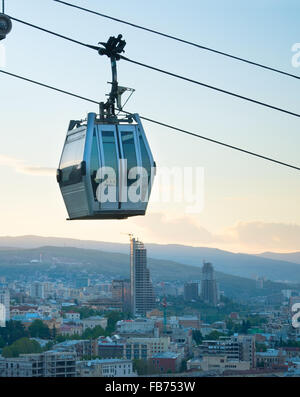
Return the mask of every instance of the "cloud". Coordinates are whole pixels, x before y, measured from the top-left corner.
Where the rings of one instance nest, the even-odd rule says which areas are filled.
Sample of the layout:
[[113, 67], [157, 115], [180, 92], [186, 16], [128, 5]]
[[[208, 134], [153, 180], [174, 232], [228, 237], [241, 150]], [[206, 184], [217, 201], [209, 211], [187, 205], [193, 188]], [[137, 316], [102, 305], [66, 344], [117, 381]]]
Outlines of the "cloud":
[[294, 224], [276, 223], [254, 222], [240, 222], [233, 227], [228, 229], [224, 237], [229, 241], [234, 241], [246, 247], [264, 250], [300, 250], [300, 225]]
[[26, 164], [23, 160], [18, 159], [11, 157], [0, 155], [0, 166], [6, 166], [11, 168], [15, 170], [15, 172], [24, 174], [33, 175], [54, 176], [56, 171], [55, 168], [47, 167], [35, 166]]
[[20, 167], [19, 172], [32, 175], [37, 175], [54, 176], [56, 172], [56, 170], [57, 169], [48, 167], [32, 166], [25, 166], [21, 168]]
[[186, 216], [182, 217], [169, 219], [163, 213], [148, 213], [146, 217], [142, 217], [132, 220], [136, 226], [138, 226], [145, 235], [146, 238], [152, 241], [159, 241], [162, 243], [186, 244], [191, 245], [214, 247], [227, 250], [251, 252], [272, 251], [281, 252], [286, 251], [295, 251], [300, 250], [300, 225], [294, 224], [257, 222], [240, 222], [233, 226], [228, 228], [222, 232], [215, 233], [204, 228], [197, 224], [193, 217]]
[[186, 216], [184, 217], [168, 219], [162, 213], [149, 213], [146, 217], [134, 219], [134, 223], [142, 229], [151, 239], [155, 239], [155, 241], [160, 241], [170, 243], [203, 244], [207, 244], [216, 241], [216, 237], [204, 228], [196, 224], [191, 217]]

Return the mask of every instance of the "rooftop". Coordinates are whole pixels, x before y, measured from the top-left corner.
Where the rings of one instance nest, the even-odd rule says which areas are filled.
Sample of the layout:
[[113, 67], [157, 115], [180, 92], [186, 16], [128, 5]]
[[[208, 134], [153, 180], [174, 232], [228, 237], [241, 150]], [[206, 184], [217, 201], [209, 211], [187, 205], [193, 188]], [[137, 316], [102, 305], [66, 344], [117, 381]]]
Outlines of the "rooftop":
[[262, 357], [271, 357], [269, 356], [276, 357], [280, 355], [281, 353], [282, 355], [282, 351], [275, 349], [267, 349], [267, 351], [265, 352], [256, 352], [256, 355]]
[[177, 359], [179, 355], [179, 354], [171, 352], [161, 352], [163, 353], [159, 353], [152, 355], [152, 358], [160, 358], [173, 359]]
[[89, 340], [67, 340], [65, 341], [64, 341], [55, 345], [57, 347], [63, 347], [72, 346], [82, 342], [89, 342]]
[[83, 361], [79, 361], [79, 363], [82, 363], [88, 366], [94, 365], [97, 364], [121, 363], [131, 363], [131, 360], [121, 359], [93, 359], [95, 360]]
[[83, 319], [83, 321], [91, 320], [95, 321], [93, 320], [100, 320], [105, 319], [105, 317], [97, 315], [95, 316], [93, 316]]

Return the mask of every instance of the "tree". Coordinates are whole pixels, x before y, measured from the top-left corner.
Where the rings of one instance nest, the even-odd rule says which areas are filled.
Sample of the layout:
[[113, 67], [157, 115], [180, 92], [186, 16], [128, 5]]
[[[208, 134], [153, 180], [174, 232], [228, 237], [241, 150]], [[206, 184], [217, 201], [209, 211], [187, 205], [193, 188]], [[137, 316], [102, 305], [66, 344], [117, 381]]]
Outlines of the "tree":
[[5, 357], [17, 357], [21, 354], [39, 353], [42, 352], [42, 349], [38, 342], [34, 340], [30, 340], [29, 338], [21, 338], [9, 346], [4, 347], [2, 351], [2, 356]]
[[83, 332], [82, 337], [84, 339], [96, 339], [100, 336], [104, 336], [106, 333], [104, 329], [99, 325], [98, 325], [93, 328], [88, 328]]
[[[83, 319], [93, 316], [102, 315], [103, 313], [103, 312], [93, 309], [89, 307], [72, 307], [72, 311], [76, 312], [80, 314], [80, 318]], [[70, 309], [67, 307], [61, 309], [64, 311], [68, 311]]]
[[46, 351], [51, 350], [54, 344], [54, 342], [52, 341], [51, 341], [47, 342], [48, 343], [44, 346], [43, 350]]
[[300, 347], [300, 341], [290, 340], [289, 340], [285, 342], [284, 342], [281, 337], [281, 341], [279, 343], [279, 347]]
[[29, 336], [28, 332], [25, 328], [23, 324], [19, 321], [9, 320], [11, 321], [6, 322], [6, 327], [0, 327], [0, 336], [4, 341], [4, 345], [10, 345], [17, 340], [23, 337], [25, 337]]
[[192, 333], [193, 340], [195, 341], [197, 345], [201, 344], [203, 339], [203, 338], [202, 334], [200, 330], [193, 330]]
[[204, 339], [209, 340], [216, 340], [220, 338], [222, 336], [226, 336], [225, 334], [218, 331], [213, 331], [211, 332], [207, 335], [204, 337]]
[[136, 359], [134, 359], [133, 362], [133, 370], [137, 372], [139, 376], [145, 375], [149, 375], [154, 374], [158, 372], [154, 365], [153, 364], [152, 360]]
[[82, 357], [82, 361], [86, 361], [91, 360], [99, 359], [99, 356], [95, 355], [83, 355]]
[[134, 318], [132, 313], [130, 311], [126, 311], [125, 313], [124, 311], [124, 318], [125, 320], [129, 320]]
[[120, 312], [114, 311], [105, 314], [105, 317], [107, 317], [107, 324], [106, 331], [106, 335], [111, 335], [115, 330], [116, 323], [124, 318], [124, 314]]
[[249, 320], [245, 321], [244, 319], [242, 322], [242, 324], [239, 329], [238, 332], [243, 334], [247, 334], [248, 332], [249, 327], [250, 329], [251, 324]]
[[232, 319], [231, 318], [227, 318], [229, 319], [226, 319], [226, 326], [229, 331], [232, 331], [234, 327], [234, 323]]
[[183, 359], [180, 366], [180, 372], [185, 372], [187, 369], [187, 361], [188, 361], [187, 359]]
[[267, 346], [263, 343], [256, 342], [255, 344], [256, 346], [256, 351], [259, 352], [265, 352], [267, 350]]
[[3, 337], [1, 335], [0, 338], [0, 348], [6, 347], [5, 346], [5, 341]]
[[43, 321], [38, 319], [34, 321], [33, 322], [28, 328], [29, 332], [31, 337], [35, 337], [39, 338], [46, 339], [50, 338], [50, 331], [47, 325], [43, 323]]
[[55, 326], [53, 326], [52, 331], [52, 338], [55, 339], [57, 334], [57, 331]]
[[58, 343], [64, 342], [64, 341], [68, 339], [68, 337], [64, 335], [60, 334], [58, 334], [55, 339], [55, 342]]

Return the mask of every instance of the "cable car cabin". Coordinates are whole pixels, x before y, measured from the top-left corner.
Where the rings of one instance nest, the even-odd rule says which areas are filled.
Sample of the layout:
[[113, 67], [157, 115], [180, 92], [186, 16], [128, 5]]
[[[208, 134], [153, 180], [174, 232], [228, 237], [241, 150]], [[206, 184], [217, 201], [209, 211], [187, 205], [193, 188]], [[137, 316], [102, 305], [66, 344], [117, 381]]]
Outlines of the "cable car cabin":
[[96, 119], [96, 113], [89, 113], [86, 122], [71, 121], [65, 142], [57, 174], [57, 178], [70, 220], [91, 219], [125, 219], [131, 216], [145, 215], [155, 173], [155, 163], [138, 114], [131, 115], [133, 120], [123, 122], [119, 119], [114, 122]]

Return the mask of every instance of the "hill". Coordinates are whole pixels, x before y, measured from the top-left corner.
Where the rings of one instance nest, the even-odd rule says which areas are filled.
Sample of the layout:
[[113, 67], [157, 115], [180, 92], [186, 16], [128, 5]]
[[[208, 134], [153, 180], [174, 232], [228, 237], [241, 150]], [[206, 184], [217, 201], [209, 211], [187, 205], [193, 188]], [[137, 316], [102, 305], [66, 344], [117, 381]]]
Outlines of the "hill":
[[[86, 272], [90, 274], [103, 274], [112, 278], [129, 277], [129, 255], [95, 250], [70, 247], [51, 247], [47, 246], [33, 249], [18, 249], [0, 250], [0, 274], [6, 276], [13, 278], [17, 278], [21, 275], [33, 277], [37, 274], [46, 274], [51, 278], [58, 278], [62, 277], [75, 278], [82, 272]], [[247, 299], [252, 296], [262, 295], [266, 295], [279, 292], [282, 289], [287, 288], [286, 284], [276, 283], [269, 281], [265, 283], [265, 289], [259, 291], [255, 287], [255, 281], [247, 278], [234, 276], [220, 272], [216, 272], [216, 276], [221, 288], [227, 296]], [[149, 258], [148, 263], [152, 278], [154, 282], [165, 281], [178, 281], [183, 282], [201, 279], [201, 271], [199, 267], [186, 265], [173, 261]]]
[[300, 264], [300, 252], [282, 253], [265, 252], [258, 255], [259, 256], [265, 258], [276, 260], [286, 261], [298, 264]]
[[[158, 259], [169, 261], [169, 260], [192, 266], [201, 267], [204, 260], [212, 262], [217, 271], [241, 277], [252, 278], [253, 280], [256, 276], [265, 277], [273, 281], [277, 281], [300, 282], [300, 268], [297, 253], [293, 254], [252, 255], [240, 253], [234, 253], [214, 248], [200, 247], [195, 247], [180, 245], [171, 245], [150, 244], [146, 243], [149, 258]], [[0, 247], [36, 248], [42, 246], [71, 247], [100, 250], [107, 252], [129, 254], [129, 244], [103, 242], [52, 237], [28, 236], [21, 236], [19, 237], [0, 237]], [[295, 260], [290, 260], [293, 255]]]

